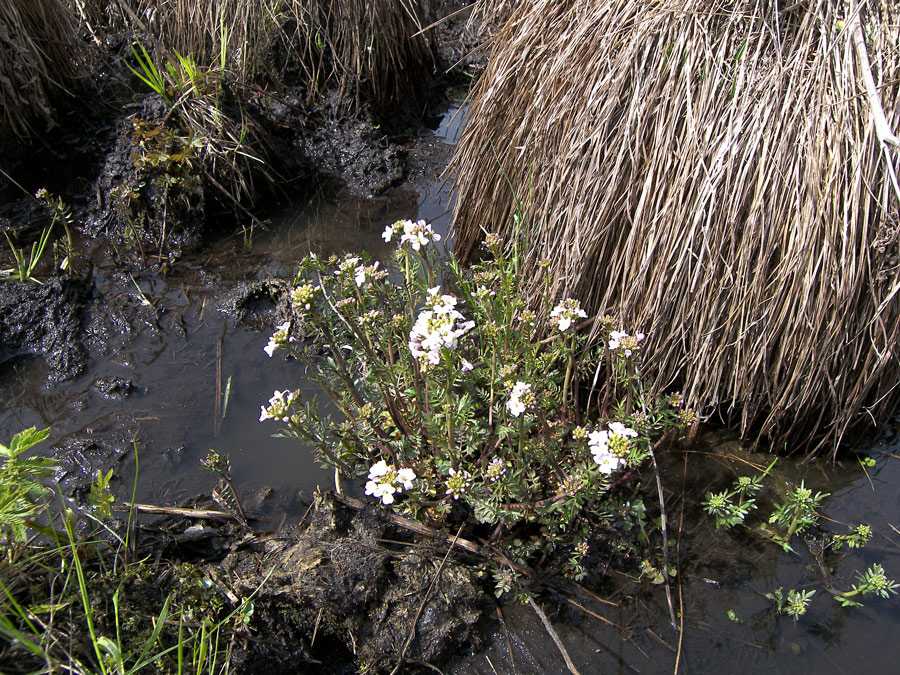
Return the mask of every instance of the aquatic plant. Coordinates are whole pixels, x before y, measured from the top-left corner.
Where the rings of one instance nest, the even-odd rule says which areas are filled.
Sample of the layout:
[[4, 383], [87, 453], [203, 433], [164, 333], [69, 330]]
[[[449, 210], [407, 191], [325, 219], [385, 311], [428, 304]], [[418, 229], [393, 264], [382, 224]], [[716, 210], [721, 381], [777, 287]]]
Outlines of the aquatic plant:
[[658, 385], [679, 385], [689, 405], [704, 415], [715, 410], [752, 440], [797, 453], [833, 452], [850, 428], [893, 414], [900, 399], [898, 256], [896, 135], [900, 122], [899, 6], [885, 0], [860, 5], [857, 12], [834, 0], [788, 7], [745, 1], [727, 4], [703, 0], [676, 3], [540, 0], [515, 3], [514, 13], [495, 36], [490, 60], [474, 95], [454, 159], [456, 251], [464, 259], [476, 252], [485, 227], [505, 236], [514, 229], [510, 218], [524, 201], [531, 215], [521, 264], [529, 298], [541, 297], [539, 261], [551, 259], [551, 292], [578, 299], [588, 313], [656, 327], [644, 341], [644, 374]]
[[[808, 489], [802, 480], [799, 485], [786, 485], [782, 499], [771, 503], [769, 516], [759, 523], [749, 522], [750, 513], [758, 509], [757, 497], [776, 460], [771, 463], [759, 476], [739, 476], [729, 489], [716, 493], [708, 491], [702, 504], [705, 511], [715, 518], [717, 529], [725, 531], [741, 526], [748, 532], [759, 535], [781, 546], [785, 552], [795, 552], [792, 544], [799, 534], [803, 536], [804, 548], [808, 549], [822, 575], [822, 581], [827, 591], [843, 606], [860, 606], [857, 596], [875, 595], [885, 598], [896, 593], [900, 585], [887, 578], [880, 564], [874, 563], [862, 574], [857, 573], [858, 582], [845, 591], [841, 591], [828, 575], [824, 562], [826, 554], [840, 550], [845, 546], [849, 549], [859, 549], [865, 546], [872, 536], [872, 528], [864, 523], [850, 526], [847, 533], [824, 532], [819, 528], [820, 510], [829, 494]], [[815, 592], [790, 590], [786, 594], [779, 588], [767, 594], [779, 614], [787, 614], [795, 619], [804, 614]]]
[[266, 344], [266, 354], [284, 353], [301, 360], [331, 405], [301, 399], [299, 391], [277, 391], [261, 410], [260, 421], [275, 420], [285, 427], [281, 434], [312, 446], [324, 463], [347, 477], [366, 480], [366, 493], [392, 509], [429, 524], [449, 526], [465, 521], [487, 527], [486, 534], [516, 565], [528, 565], [544, 555], [564, 554], [590, 544], [598, 531], [618, 527], [643, 529], [644, 512], [639, 500], [622, 504], [614, 489], [642, 466], [657, 438], [680, 427], [679, 410], [645, 387], [640, 377], [641, 351], [635, 338], [629, 350], [620, 347], [628, 341], [608, 318], [603, 339], [590, 344], [582, 329], [590, 322], [578, 303], [569, 297], [529, 310], [519, 293], [517, 244], [489, 235], [484, 260], [466, 269], [434, 252], [439, 237], [426, 222], [398, 221], [384, 230], [385, 242], [396, 243], [392, 269], [359, 254], [324, 260], [313, 254], [301, 262], [291, 293], [291, 311]]

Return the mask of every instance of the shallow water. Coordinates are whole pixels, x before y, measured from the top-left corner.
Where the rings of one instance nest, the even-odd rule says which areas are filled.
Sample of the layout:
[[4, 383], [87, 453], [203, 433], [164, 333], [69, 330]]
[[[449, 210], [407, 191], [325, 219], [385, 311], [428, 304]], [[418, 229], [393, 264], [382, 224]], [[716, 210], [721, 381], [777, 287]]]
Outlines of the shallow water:
[[[259, 410], [276, 389], [301, 388], [308, 397], [314, 393], [304, 381], [302, 365], [276, 356], [270, 360], [263, 351], [271, 330], [271, 304], [260, 303], [258, 314], [241, 324], [217, 308], [239, 282], [292, 276], [297, 261], [312, 250], [323, 256], [364, 250], [386, 260], [390, 251], [381, 237], [384, 227], [400, 218], [426, 218], [446, 239], [451, 196], [439, 173], [459, 132], [458, 106], [450, 106], [432, 137], [421, 140], [412, 151], [434, 156], [438, 160], [419, 163], [407, 186], [373, 199], [360, 198], [332, 186], [324, 186], [308, 203], [287, 205], [271, 214], [264, 229], [256, 229], [248, 239], [239, 234], [213, 240], [198, 254], [184, 258], [167, 276], [151, 273], [130, 277], [119, 273], [99, 252], [95, 257], [95, 288], [105, 297], [132, 304], [139, 319], [130, 338], [113, 339], [113, 353], [90, 360], [87, 374], [49, 389], [45, 386], [46, 370], [40, 357], [24, 355], [0, 363], [0, 438], [8, 439], [18, 430], [33, 425], [52, 428], [47, 448], [75, 438], [85, 450], [66, 454], [64, 479], [81, 480], [115, 458], [117, 496], [128, 498], [133, 480], [135, 448], [139, 459], [138, 502], [173, 504], [212, 490], [216, 478], [198, 465], [210, 448], [230, 458], [236, 488], [253, 509], [275, 516], [296, 514], [300, 507], [296, 494], [332, 484], [332, 473], [320, 468], [310, 452], [295, 441], [271, 438], [278, 425], [258, 422]], [[131, 380], [133, 392], [125, 398], [105, 399], [93, 385], [108, 376]], [[142, 307], [135, 283], [155, 308]], [[256, 496], [268, 493], [264, 504]]]
[[[893, 635], [900, 620], [898, 599], [864, 598], [864, 608], [841, 608], [826, 592], [819, 569], [798, 537], [794, 554], [755, 535], [716, 532], [712, 520], [702, 514], [698, 504], [707, 490], [720, 490], [737, 475], [754, 475], [754, 470], [741, 462], [717, 456], [736, 449], [720, 435], [709, 437], [687, 452], [673, 452], [660, 458], [669, 518], [670, 538], [679, 541], [673, 555], [679, 574], [672, 582], [674, 610], [683, 620], [683, 638], [679, 649], [679, 633], [671, 626], [664, 588], [622, 578], [598, 590], [615, 607], [574, 592], [574, 600], [623, 630], [576, 609], [563, 599], [546, 598], [542, 605], [580, 673], [673, 673], [677, 657], [680, 673], [895, 673], [900, 647]], [[824, 509], [823, 529], [843, 533], [847, 524], [869, 523], [876, 532], [868, 546], [834, 562], [831, 579], [834, 587], [848, 591], [858, 572], [879, 561], [890, 579], [900, 575], [900, 499], [895, 486], [900, 482], [900, 441], [866, 442], [865, 452], [877, 462], [867, 473], [852, 459], [838, 466], [824, 465], [795, 466], [783, 460], [773, 473], [772, 485], [786, 480], [831, 493]], [[444, 671], [449, 673], [508, 674], [569, 673], [565, 661], [530, 607], [508, 602], [502, 608], [504, 623], [492, 618], [488, 648]], [[817, 590], [808, 610], [798, 621], [776, 615], [764, 594], [778, 587]], [[765, 467], [771, 458], [736, 452], [737, 456]], [[769, 490], [763, 491], [760, 502], [778, 498]], [[682, 488], [687, 496], [682, 518]]]
[[[295, 388], [304, 382], [301, 364], [264, 355], [269, 332], [265, 302], [242, 324], [216, 308], [229, 291], [242, 281], [291, 276], [294, 262], [310, 250], [325, 254], [364, 250], [384, 259], [389, 252], [380, 235], [385, 225], [399, 218], [424, 217], [446, 236], [451, 197], [434, 161], [418, 163], [409, 185], [375, 199], [358, 199], [343, 191], [324, 188], [314, 200], [272, 213], [266, 228], [253, 231], [251, 247], [239, 235], [220, 238], [198, 255], [182, 261], [170, 275], [142, 274], [134, 279], [156, 310], [145, 308], [131, 280], [100, 260], [95, 285], [104, 296], [132, 303], [143, 322], [108, 355], [92, 359], [87, 375], [49, 389], [45, 385], [46, 370], [40, 357], [24, 355], [0, 363], [0, 440], [30, 425], [53, 428], [49, 446], [78, 440], [80, 451], [68, 453], [63, 478], [75, 482], [112, 460], [118, 474], [114, 488], [121, 500], [130, 496], [136, 449], [140, 463], [137, 501], [171, 505], [211, 490], [216, 480], [198, 465], [210, 447], [230, 458], [236, 487], [249, 509], [267, 514], [273, 522], [294, 522], [302, 510], [298, 495], [332, 483], [332, 473], [319, 467], [308, 450], [293, 441], [271, 438], [278, 425], [258, 423], [259, 409], [275, 389]], [[682, 673], [823, 672], [827, 673], [894, 672], [900, 649], [892, 633], [900, 618], [897, 600], [868, 599], [863, 609], [840, 609], [821, 586], [819, 571], [806, 550], [791, 555], [755, 536], [716, 532], [698, 506], [706, 490], [721, 489], [738, 473], [753, 475], [747, 464], [720, 456], [729, 453], [762, 467], [770, 458], [744, 454], [722, 435], [701, 440], [687, 452], [672, 452], [661, 457], [671, 538], [679, 541], [673, 556], [679, 573], [672, 586], [674, 607], [683, 618], [683, 640], [671, 625], [663, 587], [619, 577], [597, 590], [607, 603], [578, 595], [574, 599], [607, 621], [586, 614], [560, 598], [548, 597], [542, 604], [581, 673], [674, 673], [676, 658]], [[826, 464], [797, 467], [782, 459], [776, 470], [779, 480], [800, 481], [833, 494], [825, 507], [825, 528], [843, 532], [842, 523], [868, 522], [876, 533], [870, 545], [836, 563], [836, 585], [846, 589], [869, 564], [881, 561], [889, 578], [900, 576], [900, 441], [867, 442], [862, 449], [877, 461], [867, 474], [853, 459], [836, 468]], [[559, 652], [530, 607], [506, 602], [501, 609], [503, 620], [487, 619], [488, 643], [477, 655], [462, 655], [444, 673], [568, 673]], [[764, 594], [778, 587], [819, 589], [807, 614], [798, 621], [776, 616]], [[434, 135], [410, 152], [446, 158], [465, 117], [449, 108]], [[121, 399], [105, 399], [93, 385], [105, 376], [131, 379], [133, 394]]]

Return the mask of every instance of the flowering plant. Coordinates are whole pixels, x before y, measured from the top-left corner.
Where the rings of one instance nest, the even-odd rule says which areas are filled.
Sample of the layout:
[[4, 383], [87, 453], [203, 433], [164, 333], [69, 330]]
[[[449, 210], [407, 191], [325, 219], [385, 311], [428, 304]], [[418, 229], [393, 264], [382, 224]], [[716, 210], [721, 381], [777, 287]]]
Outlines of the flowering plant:
[[549, 277], [542, 280], [547, 300], [539, 307], [527, 308], [518, 291], [516, 246], [506, 246], [496, 235], [487, 236], [484, 260], [468, 269], [438, 255], [433, 244], [440, 238], [425, 222], [400, 221], [386, 228], [383, 239], [398, 242], [390, 272], [362, 255], [324, 260], [312, 254], [302, 262], [291, 292], [291, 311], [265, 348], [271, 356], [278, 349], [302, 361], [342, 419], [323, 414], [315, 400], [303, 402], [292, 392], [276, 392], [259, 419], [275, 419], [286, 425], [283, 434], [313, 446], [324, 462], [351, 478], [366, 479], [365, 493], [390, 508], [437, 526], [466, 518], [473, 528], [485, 526], [487, 538], [514, 561], [527, 566], [538, 554], [559, 553], [577, 570], [592, 536], [625, 520], [643, 530], [643, 506], [633, 499], [624, 510], [613, 498], [614, 489], [648, 457], [654, 438], [683, 424], [675, 406], [645, 390], [638, 375], [642, 336], [631, 338], [606, 317], [598, 322], [600, 334], [590, 342], [582, 329], [592, 323], [576, 299], [549, 300]]

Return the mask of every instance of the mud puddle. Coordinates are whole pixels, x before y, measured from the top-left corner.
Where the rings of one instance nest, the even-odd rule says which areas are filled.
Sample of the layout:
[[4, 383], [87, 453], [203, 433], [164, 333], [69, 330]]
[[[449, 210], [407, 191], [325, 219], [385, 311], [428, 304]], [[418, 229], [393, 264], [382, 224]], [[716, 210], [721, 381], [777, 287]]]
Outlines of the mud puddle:
[[230, 458], [235, 485], [248, 508], [278, 518], [301, 509], [301, 493], [308, 495], [319, 485], [330, 486], [333, 475], [319, 467], [309, 450], [294, 441], [272, 438], [273, 426], [258, 423], [260, 407], [276, 389], [301, 388], [311, 397], [300, 364], [266, 356], [263, 350], [274, 323], [275, 306], [262, 281], [293, 276], [296, 261], [311, 250], [323, 256], [364, 250], [385, 259], [389, 252], [381, 237], [385, 225], [401, 218], [424, 218], [446, 237], [451, 197], [441, 175], [459, 131], [459, 106], [450, 105], [435, 133], [410, 144], [411, 172], [404, 185], [375, 198], [361, 198], [334, 184], [324, 184], [311, 200], [274, 210], [263, 227], [210, 241], [201, 252], [184, 257], [168, 274], [122, 272], [101, 249], [93, 253], [94, 274], [82, 312], [88, 361], [82, 375], [50, 386], [47, 363], [40, 355], [18, 354], [0, 363], [0, 438], [8, 439], [19, 430], [33, 425], [53, 429], [47, 446], [60, 459], [62, 484], [78, 491], [96, 470], [114, 467], [117, 497], [130, 498], [136, 461], [139, 467], [138, 502], [171, 505], [212, 489], [216, 477], [198, 465], [210, 448]]

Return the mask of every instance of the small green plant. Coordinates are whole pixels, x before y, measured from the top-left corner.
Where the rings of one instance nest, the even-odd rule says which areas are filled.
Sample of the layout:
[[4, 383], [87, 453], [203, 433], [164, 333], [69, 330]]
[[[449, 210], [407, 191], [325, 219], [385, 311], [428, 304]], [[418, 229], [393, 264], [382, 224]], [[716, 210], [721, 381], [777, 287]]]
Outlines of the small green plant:
[[819, 519], [818, 510], [828, 493], [817, 492], [814, 496], [812, 491], [806, 487], [802, 480], [800, 485], [789, 488], [784, 503], [776, 503], [768, 522], [774, 528], [769, 530], [774, 540], [782, 546], [785, 551], [793, 551], [790, 542], [794, 535], [804, 532], [817, 523]]
[[90, 503], [97, 517], [101, 520], [108, 520], [112, 518], [112, 507], [114, 503], [114, 496], [110, 493], [109, 485], [113, 475], [112, 468], [105, 473], [98, 469], [92, 479], [90, 491]]
[[43, 283], [32, 275], [44, 255], [53, 228], [58, 223], [63, 226], [66, 236], [64, 241], [60, 240], [54, 243], [54, 253], [58, 254], [59, 268], [71, 275], [75, 272], [74, 261], [78, 256], [71, 233], [72, 220], [71, 211], [60, 197], [51, 197], [46, 189], [42, 188], [33, 197], [49, 209], [51, 216], [51, 223], [43, 228], [38, 241], [33, 242], [30, 252], [26, 253], [25, 249], [20, 249], [15, 246], [8, 233], [4, 232], [10, 249], [16, 261], [16, 267], [0, 271], [0, 278], [17, 280], [22, 282], [29, 281], [39, 284]]
[[865, 574], [858, 574], [859, 583], [852, 585], [851, 590], [843, 592], [834, 591], [835, 598], [843, 606], [861, 606], [859, 602], [851, 599], [858, 596], [875, 595], [886, 599], [892, 594], [896, 594], [900, 585], [886, 577], [881, 564], [875, 563], [866, 570]]
[[55, 469], [55, 460], [39, 456], [22, 457], [22, 454], [43, 441], [49, 436], [49, 428], [38, 432], [34, 426], [14, 435], [8, 447], [0, 443], [0, 460], [4, 461], [0, 469], [0, 535], [18, 541], [25, 541], [26, 527], [30, 525], [32, 519], [43, 509], [51, 490], [43, 483], [52, 476]]
[[864, 547], [869, 541], [872, 535], [872, 531], [869, 525], [860, 524], [850, 528], [848, 534], [844, 535], [836, 534], [831, 535], [831, 547], [836, 551], [841, 549], [844, 544], [851, 549], [856, 549]]
[[816, 592], [815, 590], [800, 590], [790, 589], [785, 596], [780, 586], [771, 593], [766, 593], [765, 596], [773, 603], [778, 614], [786, 614], [796, 621], [800, 616], [804, 615], [807, 610], [812, 598]]
[[639, 374], [642, 334], [619, 331], [611, 318], [603, 318], [601, 340], [591, 345], [578, 329], [587, 316], [575, 299], [552, 301], [548, 285], [543, 306], [529, 310], [518, 292], [519, 251], [515, 241], [506, 245], [494, 234], [485, 238], [485, 260], [464, 271], [452, 258], [444, 264], [433, 248], [439, 237], [426, 222], [398, 221], [384, 230], [385, 241], [400, 241], [393, 258], [395, 275], [361, 255], [323, 260], [312, 254], [302, 262], [291, 293], [292, 316], [276, 329], [265, 349], [270, 356], [279, 349], [302, 361], [343, 419], [333, 420], [320, 413], [316, 400], [301, 401], [299, 391], [276, 391], [261, 412], [260, 421], [275, 420], [285, 427], [283, 434], [312, 446], [324, 463], [349, 477], [365, 480], [365, 493], [390, 508], [422, 521], [445, 526], [462, 518], [489, 528], [488, 534], [509, 559], [522, 566], [554, 552], [566, 554], [569, 571], [582, 573], [579, 547], [601, 528], [626, 527], [638, 537], [630, 509], [644, 510], [638, 499], [621, 503], [612, 489], [642, 465], [656, 437], [679, 426], [679, 411], [645, 389]]
[[754, 477], [742, 476], [735, 480], [731, 489], [717, 493], [708, 492], [702, 504], [707, 513], [716, 517], [716, 528], [721, 529], [728, 529], [744, 523], [750, 512], [757, 509], [755, 496], [762, 487], [763, 480], [777, 461], [776, 457], [762, 474]]
[[[746, 522], [750, 513], [758, 508], [756, 496], [763, 487], [763, 481], [775, 464], [775, 460], [757, 477], [742, 476], [736, 479], [730, 489], [718, 493], [708, 492], [702, 504], [705, 511], [716, 519], [716, 528], [726, 530], [740, 525], [778, 544], [787, 552], [794, 552], [792, 541], [797, 535], [804, 534], [807, 545], [819, 568], [824, 570], [823, 557], [829, 551], [838, 552], [845, 546], [850, 550], [865, 547], [872, 535], [871, 527], [864, 524], [851, 525], [846, 534], [824, 533], [817, 537], [811, 536], [821, 517], [819, 511], [828, 494], [809, 490], [803, 481], [798, 485], [787, 485], [783, 502], [773, 502], [771, 513], [765, 522], [756, 527]], [[854, 598], [871, 595], [887, 598], [900, 586], [886, 576], [880, 564], [874, 564], [863, 574], [858, 574], [859, 582], [853, 585], [849, 591], [841, 591], [829, 583], [825, 588], [843, 606], [860, 606]], [[766, 595], [775, 605], [778, 613], [791, 615], [795, 620], [802, 615], [815, 591], [789, 591], [786, 596], [780, 588]]]
[[130, 64], [126, 64], [129, 69], [135, 75], [143, 82], [154, 92], [163, 98], [167, 105], [171, 105], [172, 101], [167, 92], [166, 80], [154, 63], [152, 58], [142, 44], [135, 42], [132, 46], [132, 53], [138, 65], [138, 69], [134, 68]]
[[33, 243], [30, 252], [26, 255], [26, 251], [15, 246], [8, 233], [3, 231], [16, 263], [16, 267], [0, 271], [0, 278], [11, 279], [22, 282], [29, 281], [39, 284], [43, 283], [32, 275], [42, 257], [50, 236], [52, 228], [52, 224], [42, 230], [39, 240]]

